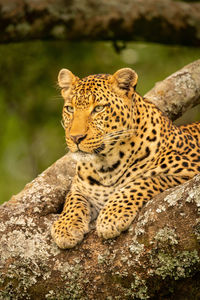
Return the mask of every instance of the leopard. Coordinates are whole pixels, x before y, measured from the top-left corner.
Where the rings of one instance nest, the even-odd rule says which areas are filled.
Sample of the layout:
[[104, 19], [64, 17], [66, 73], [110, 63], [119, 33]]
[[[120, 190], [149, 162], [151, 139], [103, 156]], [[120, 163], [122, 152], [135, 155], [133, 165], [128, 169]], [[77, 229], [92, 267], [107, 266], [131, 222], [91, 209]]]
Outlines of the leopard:
[[103, 240], [115, 238], [128, 229], [133, 222], [137, 214], [148, 201], [165, 190], [179, 185], [192, 178], [200, 172], [200, 122], [182, 126], [175, 125], [166, 115], [147, 99], [136, 92], [138, 77], [137, 73], [130, 68], [121, 68], [113, 74], [104, 74], [90, 75], [81, 79], [67, 69], [61, 69], [58, 75], [58, 83], [64, 103], [62, 115], [66, 142], [70, 153], [77, 159], [76, 172], [64, 204], [62, 212], [52, 226], [51, 233], [53, 239], [59, 248], [64, 249], [72, 248], [79, 244], [92, 228], [91, 224], [95, 224], [98, 237]]

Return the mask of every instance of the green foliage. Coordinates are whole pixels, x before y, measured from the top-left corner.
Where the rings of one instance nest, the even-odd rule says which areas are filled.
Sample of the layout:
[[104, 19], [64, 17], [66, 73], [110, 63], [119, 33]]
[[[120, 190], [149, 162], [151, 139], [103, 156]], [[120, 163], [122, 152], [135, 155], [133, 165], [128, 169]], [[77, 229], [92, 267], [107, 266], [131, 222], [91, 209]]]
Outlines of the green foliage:
[[56, 82], [58, 71], [64, 66], [80, 77], [86, 76], [93, 73], [113, 73], [118, 69], [126, 66], [134, 68], [139, 75], [138, 91], [143, 94], [153, 87], [155, 82], [163, 79], [174, 71], [199, 58], [200, 49], [161, 46], [149, 44], [130, 43], [122, 52], [116, 53], [111, 43], [90, 43], [46, 42], [36, 41], [31, 43], [0, 45], [0, 110], [1, 116], [0, 137], [0, 180], [1, 202], [8, 200], [11, 195], [20, 191], [26, 183], [31, 180], [65, 153], [66, 149], [63, 130], [60, 124], [62, 106], [62, 102]]

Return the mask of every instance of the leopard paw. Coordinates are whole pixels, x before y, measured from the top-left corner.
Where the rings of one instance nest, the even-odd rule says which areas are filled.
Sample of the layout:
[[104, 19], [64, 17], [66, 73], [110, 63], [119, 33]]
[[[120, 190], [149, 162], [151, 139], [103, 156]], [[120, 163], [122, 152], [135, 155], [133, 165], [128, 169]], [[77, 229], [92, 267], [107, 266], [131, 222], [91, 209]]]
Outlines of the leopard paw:
[[89, 228], [88, 225], [82, 226], [81, 228], [77, 228], [77, 227], [70, 224], [70, 226], [68, 226], [65, 224], [58, 223], [61, 221], [57, 220], [53, 225], [51, 229], [51, 234], [53, 239], [59, 248], [63, 249], [67, 249], [75, 247], [76, 245], [82, 241], [85, 233], [89, 232]]
[[98, 236], [104, 238], [104, 239], [108, 239], [113, 238], [119, 236], [121, 232], [115, 227], [117, 226], [107, 223], [109, 224], [105, 224], [99, 223], [99, 225], [97, 221], [97, 225], [96, 227]]
[[133, 219], [128, 219], [128, 220], [124, 217], [117, 217], [117, 218], [113, 216], [107, 217], [108, 216], [100, 213], [99, 218], [98, 216], [96, 228], [97, 230], [98, 236], [104, 238], [104, 239], [108, 239], [113, 238], [119, 236], [121, 232], [127, 230], [130, 225]]

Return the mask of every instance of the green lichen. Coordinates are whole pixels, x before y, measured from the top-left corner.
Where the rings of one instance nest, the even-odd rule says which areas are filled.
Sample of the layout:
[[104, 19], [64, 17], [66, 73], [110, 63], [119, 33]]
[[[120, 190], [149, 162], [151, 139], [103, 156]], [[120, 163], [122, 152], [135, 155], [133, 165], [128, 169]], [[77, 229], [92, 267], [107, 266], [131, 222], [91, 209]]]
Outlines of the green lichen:
[[[30, 288], [36, 284], [42, 276], [44, 283], [45, 287], [45, 280], [48, 283], [49, 276], [47, 275], [52, 273], [46, 269], [46, 265], [42, 266], [40, 262], [40, 269], [35, 265], [31, 264], [30, 261], [25, 264], [25, 268], [22, 264], [14, 265], [13, 266], [5, 276], [4, 280], [1, 281], [4, 290], [0, 292], [0, 299], [13, 299], [12, 295], [14, 295], [14, 299], [18, 300], [19, 299], [33, 299], [31, 290]], [[61, 264], [57, 266], [56, 271], [60, 270], [62, 281], [63, 279], [63, 288], [58, 287], [53, 290], [48, 291], [46, 295], [45, 294], [45, 299], [50, 299], [52, 300], [57, 299], [61, 300], [68, 299], [87, 299], [84, 295], [84, 291], [82, 286], [79, 282], [80, 277], [85, 275], [82, 272], [82, 268], [80, 264], [71, 265], [67, 263], [64, 263], [61, 269]], [[9, 283], [9, 279], [12, 279], [12, 284]], [[83, 280], [84, 285], [88, 280]], [[10, 294], [12, 298], [9, 298]], [[41, 293], [42, 296], [42, 290]]]
[[194, 270], [195, 272], [196, 266], [200, 263], [200, 259], [196, 250], [192, 251], [177, 251], [174, 246], [178, 244], [177, 234], [176, 236], [175, 230], [167, 227], [159, 230], [155, 237], [152, 243], [156, 243], [156, 247], [152, 251], [152, 255], [151, 262], [156, 274], [160, 276], [164, 279], [168, 276], [176, 280], [182, 278], [189, 277]]
[[[61, 263], [57, 262], [56, 265], [56, 270], [60, 271], [62, 280], [65, 282], [64, 287], [61, 294], [65, 296], [65, 298], [61, 298], [57, 296], [58, 298], [56, 299], [79, 299], [80, 296], [82, 300], [83, 298], [83, 289], [81, 284], [79, 284], [79, 279], [85, 277], [83, 271], [84, 271], [79, 259], [77, 264], [75, 258], [74, 262], [76, 263], [72, 264], [67, 263], [69, 262]], [[46, 296], [47, 299], [53, 299], [51, 293], [52, 295], [52, 291], [49, 296], [49, 292]], [[55, 293], [60, 295], [60, 289], [58, 290], [54, 290]]]
[[192, 191], [191, 189], [186, 200], [186, 202], [195, 202], [198, 209], [198, 213], [200, 214], [200, 186], [195, 187]]
[[70, 299], [68, 300], [75, 299], [88, 300], [88, 298], [83, 295], [83, 291], [81, 285], [77, 291], [77, 286], [75, 290], [74, 287], [75, 286], [65, 286], [67, 287], [51, 290], [45, 295], [45, 299], [52, 300], [65, 300]]
[[200, 241], [200, 219], [197, 219], [197, 223], [194, 229], [194, 233], [196, 237], [198, 242]]
[[182, 184], [180, 187], [173, 191], [168, 195], [164, 198], [164, 201], [168, 203], [168, 207], [178, 205], [177, 201], [178, 202], [181, 198], [183, 193], [184, 193], [185, 189], [185, 184]]
[[102, 264], [106, 262], [106, 257], [103, 255], [99, 254], [97, 258], [98, 262], [98, 264]]
[[139, 255], [144, 248], [144, 244], [142, 244], [138, 242], [135, 240], [129, 247], [130, 254], [131, 253], [137, 255]]
[[155, 258], [154, 254], [152, 261], [152, 265], [154, 265], [155, 269], [155, 274], [161, 276], [163, 280], [164, 279], [168, 276], [176, 280], [183, 278], [189, 277], [197, 268], [198, 267], [196, 266], [200, 264], [200, 259], [196, 250], [192, 251], [186, 251], [178, 252], [175, 256], [172, 252], [172, 254], [162, 251], [159, 252]]
[[40, 267], [29, 259], [23, 260], [24, 261], [17, 260], [14, 264], [10, 264], [8, 271], [5, 273], [1, 272], [0, 287], [4, 287], [0, 292], [0, 299], [7, 299], [4, 297], [8, 297], [14, 295], [14, 299], [32, 299], [28, 291], [33, 286], [38, 282], [39, 278], [43, 277], [44, 280], [48, 281], [49, 277], [51, 273], [46, 265], [40, 262]]
[[120, 290], [119, 294], [115, 296], [113, 296], [113, 299], [147, 299], [149, 298], [148, 293], [148, 288], [146, 284], [146, 281], [139, 277], [137, 273], [132, 273], [130, 277], [128, 274], [128, 270], [127, 272], [123, 272], [119, 271], [120, 272], [115, 272], [112, 277], [116, 287], [120, 287], [118, 291]]
[[130, 288], [126, 290], [125, 295], [127, 297], [132, 297], [132, 299], [138, 298], [139, 299], [149, 299], [150, 297], [148, 295], [148, 289], [146, 285], [146, 282], [136, 274], [134, 275], [134, 279], [131, 283], [131, 284]]
[[172, 246], [178, 244], [177, 236], [175, 232], [175, 229], [172, 229], [166, 226], [166, 227], [163, 228], [159, 230], [157, 234], [155, 235], [154, 240], [152, 243], [154, 243], [154, 241], [156, 241], [158, 245], [168, 245]]
[[108, 249], [107, 249], [101, 254], [99, 254], [97, 258], [98, 264], [106, 264], [107, 266], [112, 265], [113, 262], [116, 256], [116, 252], [118, 251], [114, 251], [111, 253], [112, 252]]

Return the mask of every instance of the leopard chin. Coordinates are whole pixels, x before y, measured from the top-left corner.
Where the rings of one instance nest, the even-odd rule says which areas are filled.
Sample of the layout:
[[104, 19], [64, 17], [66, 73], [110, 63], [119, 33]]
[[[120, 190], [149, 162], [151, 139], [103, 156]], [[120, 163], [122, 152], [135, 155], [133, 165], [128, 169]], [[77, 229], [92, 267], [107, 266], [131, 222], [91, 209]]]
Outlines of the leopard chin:
[[81, 150], [76, 151], [78, 152], [70, 152], [72, 159], [78, 162], [83, 161], [91, 161], [95, 159], [96, 155], [94, 154], [89, 153], [81, 151]]

